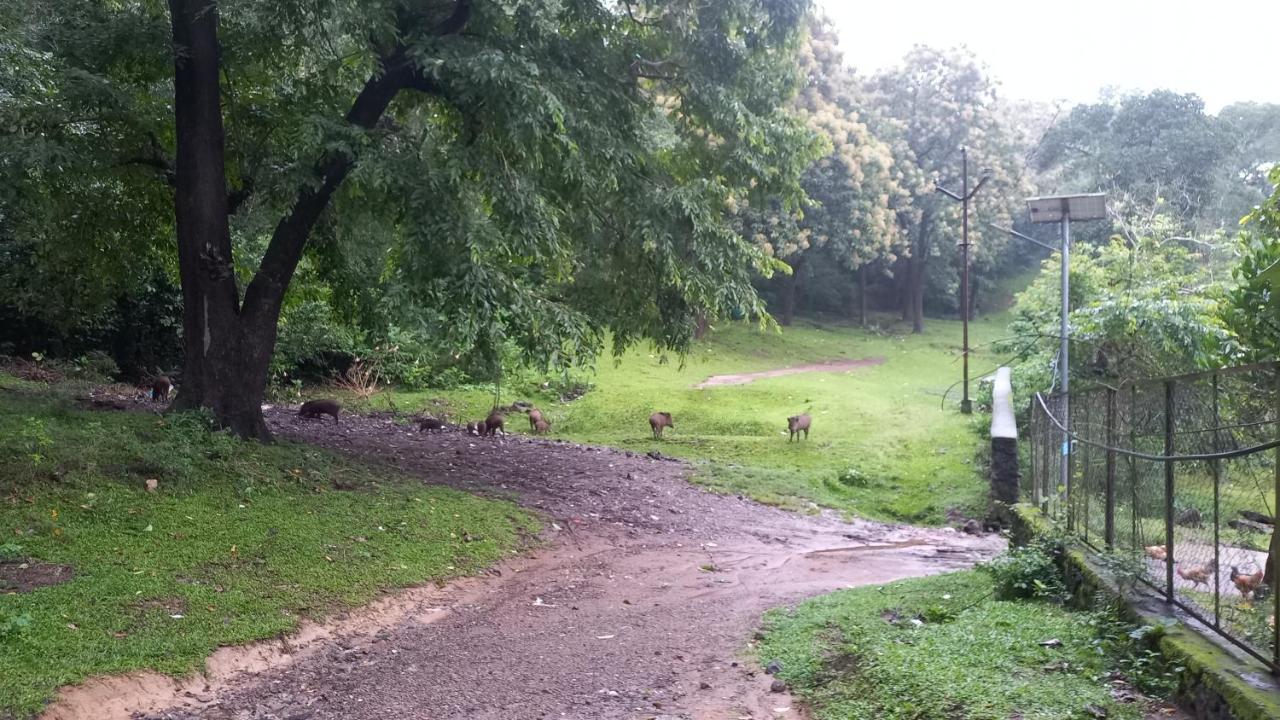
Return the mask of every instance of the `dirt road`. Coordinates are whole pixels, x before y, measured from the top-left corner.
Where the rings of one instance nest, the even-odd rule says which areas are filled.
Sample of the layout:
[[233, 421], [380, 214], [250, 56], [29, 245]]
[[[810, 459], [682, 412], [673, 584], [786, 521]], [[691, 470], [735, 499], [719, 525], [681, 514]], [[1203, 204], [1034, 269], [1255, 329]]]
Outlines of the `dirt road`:
[[372, 610], [309, 627], [289, 642], [221, 650], [208, 677], [177, 683], [157, 676], [92, 682], [63, 694], [45, 718], [131, 717], [164, 720], [492, 719], [803, 718], [786, 693], [770, 693], [771, 678], [761, 672], [747, 650], [762, 611], [829, 590], [957, 569], [994, 554], [1004, 545], [999, 538], [793, 514], [691, 487], [680, 463], [550, 441], [473, 438], [460, 433], [420, 434], [375, 417], [345, 417], [342, 426], [300, 420], [285, 412], [271, 412], [268, 419], [279, 434], [394, 464], [426, 481], [511, 498], [544, 514], [550, 527], [546, 547], [496, 568], [489, 576], [394, 595]]

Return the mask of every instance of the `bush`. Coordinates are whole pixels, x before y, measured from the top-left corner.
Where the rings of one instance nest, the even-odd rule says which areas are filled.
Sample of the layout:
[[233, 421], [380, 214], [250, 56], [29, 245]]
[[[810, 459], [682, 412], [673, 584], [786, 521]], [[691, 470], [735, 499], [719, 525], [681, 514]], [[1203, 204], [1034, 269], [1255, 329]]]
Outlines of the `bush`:
[[319, 381], [342, 375], [360, 353], [360, 349], [352, 331], [340, 323], [326, 302], [311, 299], [282, 313], [277, 343], [271, 366], [271, 377], [277, 383], [285, 384], [294, 379]]
[[78, 370], [77, 374], [85, 379], [107, 381], [116, 379], [120, 374], [120, 369], [114, 359], [106, 352], [99, 350], [92, 350], [78, 358], [74, 364]]
[[1066, 587], [1056, 559], [1061, 549], [1050, 543], [1041, 541], [1024, 547], [1014, 547], [978, 567], [993, 578], [995, 596], [1001, 600], [1037, 598], [1061, 601], [1066, 597]]

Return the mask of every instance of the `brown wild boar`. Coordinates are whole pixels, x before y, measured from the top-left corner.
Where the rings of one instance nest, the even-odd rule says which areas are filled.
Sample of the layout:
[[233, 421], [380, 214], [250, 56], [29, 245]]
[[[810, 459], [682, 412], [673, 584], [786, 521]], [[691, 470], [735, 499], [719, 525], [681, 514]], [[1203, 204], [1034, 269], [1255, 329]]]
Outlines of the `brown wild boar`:
[[505, 436], [506, 432], [504, 426], [505, 419], [504, 415], [496, 410], [493, 410], [484, 422], [486, 428], [484, 434], [491, 436], [495, 435], [500, 430]]
[[806, 440], [808, 435], [811, 424], [811, 417], [806, 413], [796, 416], [792, 416], [787, 419], [788, 429], [790, 434], [789, 441], [798, 440], [802, 431]]
[[417, 424], [420, 432], [429, 431], [436, 431], [443, 430], [447, 427], [445, 421], [431, 417], [424, 417], [417, 420]]
[[151, 401], [167, 401], [173, 384], [167, 376], [161, 375], [154, 378], [150, 383], [151, 397]]
[[303, 418], [316, 419], [323, 415], [331, 415], [335, 421], [336, 426], [339, 421], [339, 415], [341, 407], [340, 403], [335, 400], [329, 399], [317, 399], [305, 402], [299, 409], [298, 415]]
[[550, 424], [544, 419], [539, 418], [535, 423], [534, 428], [534, 433], [541, 435], [546, 434], [550, 428]]
[[663, 429], [667, 427], [674, 429], [673, 418], [669, 412], [656, 412], [650, 416], [649, 421], [653, 434], [656, 439], [661, 439]]
[[536, 432], [537, 430], [537, 423], [545, 419], [540, 410], [535, 407], [531, 406], [528, 411], [528, 417], [531, 429]]
[[482, 420], [475, 423], [475, 430], [477, 436], [482, 436], [486, 435], [487, 429], [486, 422]]

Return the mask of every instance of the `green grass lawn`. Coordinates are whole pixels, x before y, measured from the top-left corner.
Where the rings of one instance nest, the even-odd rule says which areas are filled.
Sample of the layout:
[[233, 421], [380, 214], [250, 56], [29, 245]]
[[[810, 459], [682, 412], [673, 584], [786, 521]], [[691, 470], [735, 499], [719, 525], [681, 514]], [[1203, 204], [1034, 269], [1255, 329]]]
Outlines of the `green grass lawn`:
[[[986, 420], [980, 413], [968, 418], [957, 413], [958, 387], [953, 389], [949, 404], [942, 408], [943, 393], [961, 378], [959, 322], [931, 320], [924, 335], [905, 334], [898, 326], [879, 332], [800, 320], [792, 327], [763, 332], [746, 323], [725, 324], [696, 346], [682, 368], [676, 358], [660, 358], [641, 348], [625, 354], [619, 363], [603, 357], [596, 371], [584, 377], [594, 388], [580, 399], [561, 404], [555, 392], [540, 389], [542, 377], [507, 382], [501, 402], [534, 401], [552, 420], [552, 436], [639, 451], [655, 450], [696, 461], [695, 480], [713, 489], [797, 509], [823, 506], [873, 518], [940, 524], [951, 507], [979, 513], [985, 498], [985, 483], [973, 466]], [[493, 403], [492, 389], [477, 388], [447, 391], [395, 392], [372, 401], [375, 407], [386, 407], [388, 400], [401, 410], [444, 410], [457, 421], [481, 418]], [[821, 361], [884, 358], [882, 365], [843, 372], [817, 372], [758, 380], [750, 384], [698, 389], [692, 387], [712, 375], [752, 372]], [[996, 364], [986, 345], [1004, 331], [1005, 316], [971, 322], [974, 376]], [[786, 417], [806, 411], [814, 418], [809, 441], [788, 444]], [[662, 441], [653, 441], [646, 418], [657, 410], [672, 412], [676, 426]], [[527, 433], [523, 417], [507, 424]]]
[[[274, 636], [294, 628], [300, 619], [367, 602], [381, 590], [475, 572], [519, 547], [523, 535], [537, 531], [538, 522], [512, 505], [422, 484], [307, 446], [246, 444], [207, 430], [200, 418], [79, 410], [64, 392], [42, 390], [0, 375], [0, 562], [34, 562], [68, 565], [75, 571], [71, 581], [19, 594], [0, 586], [0, 717], [34, 714], [58, 686], [98, 674], [149, 668], [169, 673], [192, 672], [216, 647]], [[159, 481], [155, 493], [144, 489], [148, 479]]]
[[[760, 662], [781, 661], [781, 677], [812, 707], [814, 720], [1005, 720], [1012, 718], [1051, 720], [1098, 717], [1085, 711], [1088, 704], [1102, 708], [1110, 719], [1142, 718], [1140, 706], [1113, 701], [1105, 674], [1110, 660], [1096, 641], [1100, 634], [1093, 615], [1071, 611], [1043, 601], [994, 601], [991, 578], [979, 571], [967, 571], [839, 592], [810, 600], [793, 609], [772, 611], [764, 620], [765, 637], [758, 648]], [[1061, 647], [1042, 647], [1041, 641], [1060, 640]]]

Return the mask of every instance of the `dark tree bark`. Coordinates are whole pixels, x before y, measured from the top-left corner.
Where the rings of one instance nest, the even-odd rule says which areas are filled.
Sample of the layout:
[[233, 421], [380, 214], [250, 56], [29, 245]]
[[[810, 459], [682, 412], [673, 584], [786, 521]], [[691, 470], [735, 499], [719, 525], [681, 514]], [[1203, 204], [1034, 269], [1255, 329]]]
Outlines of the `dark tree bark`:
[[865, 327], [867, 323], [867, 272], [866, 265], [862, 264], [858, 269], [857, 294], [858, 292], [858, 320], [860, 326]]
[[[175, 52], [175, 116], [177, 143], [175, 170], [177, 236], [184, 307], [185, 360], [177, 407], [210, 409], [219, 423], [242, 437], [269, 441], [271, 437], [261, 413], [282, 301], [315, 223], [357, 160], [346, 152], [330, 152], [317, 162], [314, 172], [318, 182], [302, 184], [291, 207], [275, 229], [260, 266], [240, 301], [233, 268], [228, 216], [232, 210], [227, 191], [223, 156], [225, 136], [220, 104], [220, 53], [217, 36], [218, 16], [216, 0], [169, 0]], [[400, 49], [382, 58], [380, 69], [366, 83], [346, 115], [347, 122], [367, 130], [375, 125], [400, 90], [410, 88], [436, 93], [440, 90], [418, 73]], [[460, 31], [470, 17], [470, 0], [459, 0], [452, 15], [433, 30], [439, 35]]]
[[695, 326], [694, 337], [697, 341], [703, 339], [706, 335], [709, 329], [709, 320], [705, 313], [698, 315]]
[[800, 277], [806, 257], [802, 254], [797, 257], [794, 263], [789, 263], [793, 271], [785, 281], [782, 312], [779, 318], [780, 325], [790, 326], [794, 318], [798, 288], [801, 283]]

